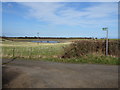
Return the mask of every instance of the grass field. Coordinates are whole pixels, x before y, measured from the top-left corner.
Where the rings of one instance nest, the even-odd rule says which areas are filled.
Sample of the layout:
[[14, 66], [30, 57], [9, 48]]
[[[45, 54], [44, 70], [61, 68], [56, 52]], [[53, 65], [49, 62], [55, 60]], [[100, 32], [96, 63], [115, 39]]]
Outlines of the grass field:
[[8, 41], [4, 41], [2, 44], [2, 49], [3, 55], [1, 56], [5, 57], [9, 57], [7, 58], [14, 57], [29, 58], [44, 58], [48, 57], [46, 58], [56, 57], [62, 54], [63, 52], [63, 47], [67, 46], [68, 45], [70, 44], [68, 43], [41, 43], [25, 42], [20, 42]]
[[57, 62], [72, 63], [89, 63], [106, 64], [118, 64], [119, 62], [118, 63], [118, 59], [117, 57], [107, 56], [106, 58], [106, 56], [102, 54], [98, 54], [92, 53], [94, 54], [88, 54], [81, 57], [73, 58], [62, 58], [60, 57], [64, 54], [65, 50], [64, 52], [65, 49], [63, 49], [67, 47], [72, 43], [69, 41], [73, 41], [72, 40], [66, 41], [68, 42], [60, 43], [41, 43], [29, 42], [25, 42], [13, 41], [5, 40], [1, 43], [2, 51], [2, 58], [21, 58], [35, 60], [44, 60]]

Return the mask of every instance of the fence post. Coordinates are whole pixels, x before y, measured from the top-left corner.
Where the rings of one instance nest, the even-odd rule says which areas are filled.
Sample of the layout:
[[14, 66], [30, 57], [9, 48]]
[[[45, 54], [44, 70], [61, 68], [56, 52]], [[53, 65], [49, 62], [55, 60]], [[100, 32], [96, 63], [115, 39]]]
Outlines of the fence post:
[[31, 46], [29, 53], [29, 58], [31, 58], [32, 54], [32, 48]]
[[15, 55], [15, 48], [13, 48], [13, 56], [12, 56], [14, 59]]

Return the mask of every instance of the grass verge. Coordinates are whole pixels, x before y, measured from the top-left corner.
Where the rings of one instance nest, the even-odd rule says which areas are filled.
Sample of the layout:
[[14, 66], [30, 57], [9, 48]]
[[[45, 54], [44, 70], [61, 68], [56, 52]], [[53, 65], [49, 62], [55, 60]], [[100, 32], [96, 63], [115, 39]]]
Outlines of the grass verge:
[[[91, 54], [87, 54], [89, 55], [85, 55], [81, 57], [77, 58], [23, 58], [19, 57], [17, 58], [23, 60], [21, 59], [29, 60], [35, 60], [48, 61], [53, 62], [66, 63], [71, 63], [78, 64], [82, 63], [80, 64], [84, 63], [85, 65], [85, 63], [90, 64], [101, 64], [116, 65], [120, 65], [119, 58], [110, 56], [99, 55]], [[9, 59], [11, 59], [10, 56]], [[7, 58], [8, 60], [8, 57]]]
[[57, 62], [70, 63], [77, 63], [75, 64], [82, 63], [95, 64], [103, 64], [116, 65], [120, 65], [120, 63], [118, 59], [120, 59], [115, 57], [109, 56], [99, 55], [101, 56], [90, 54], [92, 55], [87, 55], [77, 58], [63, 58], [65, 59], [61, 58], [62, 59], [54, 58], [47, 58], [43, 60]]

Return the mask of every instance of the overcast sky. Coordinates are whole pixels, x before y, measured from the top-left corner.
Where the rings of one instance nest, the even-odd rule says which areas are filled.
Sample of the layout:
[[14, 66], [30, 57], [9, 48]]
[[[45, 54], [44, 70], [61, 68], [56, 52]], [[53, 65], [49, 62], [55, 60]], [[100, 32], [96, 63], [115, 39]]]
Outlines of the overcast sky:
[[12, 2], [5, 2], [3, 3], [2, 4], [2, 12], [3, 18], [2, 22], [3, 26], [2, 32], [3, 30], [3, 35], [8, 36], [37, 36], [38, 31], [39, 32], [39, 36], [48, 37], [96, 37], [101, 38], [105, 37], [106, 32], [101, 30], [104, 27], [108, 27], [109, 29], [109, 38], [117, 38], [118, 36], [118, 3], [116, 2], [69, 2], [22, 2], [16, 2], [18, 3]]

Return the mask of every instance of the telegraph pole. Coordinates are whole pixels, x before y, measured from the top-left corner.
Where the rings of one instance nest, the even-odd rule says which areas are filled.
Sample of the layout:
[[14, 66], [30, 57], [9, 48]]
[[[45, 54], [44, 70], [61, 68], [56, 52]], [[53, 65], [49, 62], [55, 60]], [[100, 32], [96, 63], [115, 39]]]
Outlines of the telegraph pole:
[[102, 28], [103, 31], [106, 31], [106, 56], [108, 56], [108, 28], [106, 27], [107, 28]]

